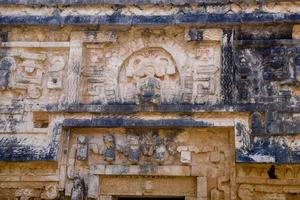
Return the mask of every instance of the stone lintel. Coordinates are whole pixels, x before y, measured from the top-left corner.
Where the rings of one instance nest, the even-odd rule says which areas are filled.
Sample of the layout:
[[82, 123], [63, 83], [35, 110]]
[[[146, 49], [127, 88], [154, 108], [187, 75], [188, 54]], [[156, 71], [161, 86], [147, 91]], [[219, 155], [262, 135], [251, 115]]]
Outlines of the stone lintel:
[[101, 175], [140, 175], [171, 176], [189, 176], [191, 175], [189, 166], [179, 166], [173, 165], [165, 166], [143, 165], [95, 165], [91, 167], [90, 174]]
[[132, 16], [115, 13], [111, 15], [70, 15], [66, 16], [56, 15], [49, 16], [39, 15], [29, 15], [7, 16], [4, 15], [0, 16], [0, 24], [3, 25], [83, 25], [81, 26], [90, 25], [164, 25], [188, 24], [207, 25], [226, 25], [249, 24], [267, 24], [290, 23], [300, 23], [300, 13], [258, 13], [236, 13], [232, 14], [216, 13], [191, 13], [168, 15], [154, 15], [150, 16], [140, 15], [136, 15]]
[[62, 111], [72, 113], [79, 113], [83, 112], [94, 113], [124, 113], [147, 112], [159, 112], [163, 113], [168, 112], [182, 112], [186, 113], [209, 112], [255, 112], [253, 111], [263, 112], [268, 110], [270, 111], [274, 111], [292, 113], [300, 113], [300, 107], [294, 106], [286, 106], [284, 107], [277, 103], [271, 103], [267, 104], [259, 103], [235, 104], [236, 105], [214, 104], [207, 105], [193, 104], [181, 104], [172, 104], [150, 105], [121, 104], [106, 104], [108, 105], [100, 104], [72, 104], [60, 106], [55, 104], [43, 105], [36, 109], [38, 112], [40, 108], [41, 111], [54, 112], [60, 112]]
[[[149, 119], [127, 118], [118, 117], [114, 116], [114, 117], [101, 118], [93, 119], [65, 119], [63, 122], [63, 126], [67, 128], [76, 127], [132, 127], [212, 127], [216, 126], [215, 122], [203, 121], [205, 120], [185, 119], [181, 118], [175, 119]], [[226, 126], [226, 123], [221, 123], [217, 126]], [[227, 124], [227, 126], [231, 126], [229, 125]], [[233, 126], [233, 124], [230, 125]]]

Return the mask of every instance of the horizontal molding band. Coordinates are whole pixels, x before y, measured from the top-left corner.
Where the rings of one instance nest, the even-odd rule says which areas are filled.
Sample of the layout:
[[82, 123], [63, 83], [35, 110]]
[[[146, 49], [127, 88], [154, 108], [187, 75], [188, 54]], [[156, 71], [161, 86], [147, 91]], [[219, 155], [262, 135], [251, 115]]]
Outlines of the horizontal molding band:
[[154, 15], [150, 16], [140, 15], [135, 15], [133, 16], [116, 13], [111, 15], [102, 15], [98, 16], [92, 15], [70, 15], [66, 16], [54, 15], [50, 16], [28, 15], [0, 16], [0, 24], [3, 25], [167, 25], [186, 24], [209, 25], [219, 25], [217, 24], [226, 25], [251, 24], [262, 24], [266, 23], [270, 24], [279, 23], [296, 23], [300, 22], [300, 13], [284, 14], [280, 13], [243, 13], [227, 14], [205, 13], [201, 13], [195, 14], [191, 13], [171, 15]]
[[244, 2], [248, 3], [263, 2], [261, 3], [270, 2], [280, 2], [285, 0], [0, 0], [0, 4], [11, 4], [32, 5], [76, 5], [97, 4], [118, 4], [122, 5], [133, 4], [170, 4], [174, 5], [195, 4], [200, 4], [207, 5], [218, 4], [239, 3]]
[[[263, 112], [268, 110], [273, 111], [292, 113], [300, 113], [300, 107], [291, 105], [287, 107], [282, 104], [278, 103], [271, 103], [267, 104], [259, 103], [251, 103], [247, 104], [240, 104], [230, 105], [218, 104], [204, 105], [182, 104], [172, 104], [150, 105], [110, 104], [106, 105], [88, 104], [73, 104], [65, 105], [61, 106], [56, 104], [42, 105], [34, 111], [58, 112], [81, 113], [126, 113], [147, 112], [174, 113], [172, 112], [189, 113], [222, 112], [228, 112], [232, 113], [237, 112], [250, 112], [259, 111]], [[4, 110], [8, 109], [2, 108]]]
[[[65, 119], [63, 122], [63, 127], [67, 128], [78, 127], [76, 128], [85, 127], [131, 127], [135, 128], [140, 127], [213, 127], [220, 124], [215, 124], [211, 122], [199, 120], [189, 119], [185, 119], [181, 118], [177, 119], [149, 119], [131, 118], [127, 118], [117, 117], [112, 116], [112, 117], [103, 118], [87, 119]], [[232, 126], [234, 126], [233, 123]]]
[[150, 164], [146, 165], [117, 165], [119, 164], [113, 165], [108, 165], [100, 164], [98, 165], [92, 165], [90, 171], [91, 174], [100, 175], [143, 175], [164, 176], [190, 176], [191, 174], [190, 166], [171, 165], [163, 166], [159, 166]]
[[0, 44], [0, 48], [12, 47], [13, 48], [68, 48], [70, 47], [70, 43], [68, 42], [45, 42], [27, 41], [13, 41], [9, 42], [1, 42]]

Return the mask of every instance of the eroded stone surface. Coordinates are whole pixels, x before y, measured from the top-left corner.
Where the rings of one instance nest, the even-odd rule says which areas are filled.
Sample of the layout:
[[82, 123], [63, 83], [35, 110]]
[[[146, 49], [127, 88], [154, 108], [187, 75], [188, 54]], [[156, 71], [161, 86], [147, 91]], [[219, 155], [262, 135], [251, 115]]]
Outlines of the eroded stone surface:
[[104, 4], [100, 1], [72, 2], [52, 1], [43, 6], [29, 6], [29, 4], [46, 4], [42, 1], [14, 1], [15, 5], [8, 1], [0, 1], [0, 143], [0, 199], [65, 199], [82, 200], [87, 198], [112, 200], [120, 196], [155, 197], [183, 197], [195, 200], [248, 200], [252, 199], [273, 200], [291, 200], [299, 198], [299, 161], [300, 104], [299, 89], [300, 83], [299, 2], [247, 1], [194, 1], [187, 4], [177, 1], [157, 1], [165, 4], [149, 4], [145, 1], [135, 1]]

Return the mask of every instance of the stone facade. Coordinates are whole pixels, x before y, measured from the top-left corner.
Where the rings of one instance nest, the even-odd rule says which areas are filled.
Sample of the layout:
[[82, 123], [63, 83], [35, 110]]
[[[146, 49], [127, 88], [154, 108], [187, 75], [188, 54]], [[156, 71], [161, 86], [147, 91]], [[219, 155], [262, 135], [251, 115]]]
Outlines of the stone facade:
[[0, 0], [0, 199], [36, 200], [41, 199], [82, 200], [86, 199], [113, 200], [120, 198], [183, 198], [187, 200], [300, 200], [300, 67], [300, 1], [281, 1], [195, 0], [191, 1], [139, 0], [114, 1], [94, 0], [78, 1], [55, 0], [51, 1], [37, 0]]

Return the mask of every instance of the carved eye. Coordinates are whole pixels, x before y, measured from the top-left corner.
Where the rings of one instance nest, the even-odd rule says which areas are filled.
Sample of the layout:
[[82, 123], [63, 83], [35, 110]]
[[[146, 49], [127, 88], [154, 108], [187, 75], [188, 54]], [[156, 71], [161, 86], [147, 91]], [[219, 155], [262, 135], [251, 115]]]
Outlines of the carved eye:
[[52, 82], [55, 84], [57, 83], [57, 79], [55, 78], [51, 80], [53, 81]]
[[141, 61], [140, 59], [136, 59], [134, 62], [135, 65], [139, 64]]

